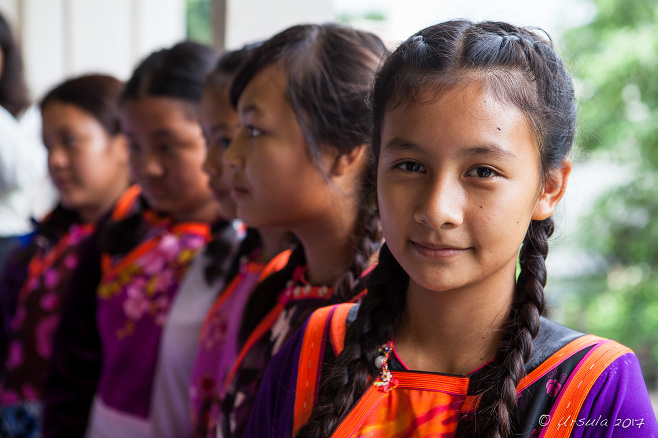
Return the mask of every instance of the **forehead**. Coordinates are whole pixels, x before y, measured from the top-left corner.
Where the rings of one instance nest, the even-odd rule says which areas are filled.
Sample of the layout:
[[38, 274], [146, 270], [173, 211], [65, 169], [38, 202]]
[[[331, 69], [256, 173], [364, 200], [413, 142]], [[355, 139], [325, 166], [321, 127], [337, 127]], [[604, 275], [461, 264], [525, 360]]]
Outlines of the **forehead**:
[[197, 123], [196, 108], [192, 103], [182, 100], [168, 97], [148, 96], [137, 99], [130, 99], [125, 101], [122, 106], [121, 117], [124, 125], [128, 131], [140, 131], [153, 129], [157, 128], [182, 126]]
[[238, 112], [241, 113], [256, 106], [259, 109], [269, 108], [276, 109], [290, 106], [287, 100], [286, 95], [287, 83], [286, 78], [287, 76], [282, 68], [276, 64], [268, 66], [253, 76], [244, 89], [238, 100]]
[[53, 100], [42, 108], [42, 123], [44, 128], [47, 129], [53, 125], [67, 124], [68, 125], [74, 125], [82, 123], [95, 123], [100, 124], [95, 117], [95, 116], [78, 106], [72, 103]]
[[414, 101], [406, 101], [385, 112], [382, 128], [382, 153], [393, 142], [402, 141], [421, 146], [439, 146], [439, 150], [452, 151], [456, 148], [475, 147], [493, 143], [514, 150], [528, 149], [529, 153], [537, 154], [538, 150], [531, 127], [523, 113], [515, 107], [499, 99], [483, 81], [467, 81], [444, 90], [426, 89]]

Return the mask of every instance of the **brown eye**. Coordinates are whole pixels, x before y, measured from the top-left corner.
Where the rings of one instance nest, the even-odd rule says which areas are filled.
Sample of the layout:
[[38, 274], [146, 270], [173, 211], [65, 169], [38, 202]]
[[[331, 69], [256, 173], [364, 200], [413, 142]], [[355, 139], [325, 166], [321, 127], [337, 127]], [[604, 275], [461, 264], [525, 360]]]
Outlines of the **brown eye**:
[[413, 161], [406, 161], [396, 165], [396, 167], [404, 171], [409, 172], [420, 172], [424, 171], [424, 167], [418, 163]]
[[472, 169], [466, 174], [469, 176], [474, 176], [478, 178], [484, 179], [488, 179], [497, 176], [498, 174], [496, 171], [488, 167], [479, 167]]

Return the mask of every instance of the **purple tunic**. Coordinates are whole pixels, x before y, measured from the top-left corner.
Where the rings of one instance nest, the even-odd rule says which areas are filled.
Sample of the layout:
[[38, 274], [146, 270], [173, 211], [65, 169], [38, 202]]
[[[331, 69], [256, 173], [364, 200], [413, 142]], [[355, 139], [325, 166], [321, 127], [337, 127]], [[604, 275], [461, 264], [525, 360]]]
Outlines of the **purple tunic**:
[[209, 234], [209, 227], [195, 224], [179, 224], [171, 227], [167, 226], [152, 228], [144, 242], [129, 254], [111, 261], [105, 257], [102, 281], [98, 289], [98, 324], [103, 350], [103, 368], [97, 393], [105, 405], [119, 411], [144, 419], [148, 418], [152, 387], [161, 333], [172, 301], [183, 277], [192, 260], [205, 243]]
[[[313, 311], [328, 304], [334, 289], [326, 286], [312, 286], [304, 278], [305, 267], [297, 267], [285, 290], [279, 295], [279, 304], [272, 312], [279, 312], [274, 321], [248, 350], [228, 385], [226, 393], [223, 398], [217, 429], [217, 437], [226, 437], [241, 436], [249, 416], [262, 379], [266, 368], [272, 356], [278, 352], [286, 342], [304, 322]], [[259, 332], [257, 327], [250, 337]]]
[[238, 335], [241, 319], [235, 315], [242, 315], [245, 306], [251, 292], [258, 282], [265, 266], [259, 262], [244, 261], [240, 267], [240, 271], [217, 300], [206, 317], [199, 336], [199, 345], [191, 379], [190, 390], [190, 397], [192, 420], [196, 436], [215, 437], [215, 423], [219, 413], [219, 400], [223, 397], [224, 391], [223, 385], [238, 355]]
[[59, 321], [61, 301], [67, 289], [71, 274], [78, 265], [78, 254], [80, 242], [93, 231], [93, 226], [73, 224], [66, 233], [51, 245], [39, 248], [28, 264], [28, 275], [18, 294], [17, 308], [11, 324], [10, 340], [3, 381], [0, 387], [0, 406], [9, 406], [32, 401], [40, 401], [42, 388], [51, 354], [53, 335]]
[[[609, 437], [658, 437], [658, 426], [642, 375], [638, 359], [634, 354], [628, 353], [618, 358], [609, 365], [599, 377], [590, 391], [578, 415], [571, 437], [582, 438]], [[297, 380], [297, 371], [306, 323], [286, 344], [270, 362], [264, 377], [243, 437], [291, 437], [293, 428], [295, 395]], [[520, 405], [519, 420], [516, 429], [522, 436], [537, 437], [546, 418], [560, 388], [555, 385], [551, 386], [549, 381], [557, 374], [561, 380], [563, 370], [556, 367], [554, 374], [548, 373], [545, 378], [525, 389], [518, 397], [524, 401]], [[542, 318], [542, 328], [532, 351], [544, 357], [550, 350], [554, 351], [579, 334]], [[529, 363], [528, 372], [540, 365], [542, 361], [533, 357]], [[331, 363], [334, 359], [329, 346], [323, 363]], [[402, 365], [393, 359], [390, 369], [402, 369]], [[477, 371], [470, 376], [473, 383], [477, 378]], [[549, 421], [570, 421], [570, 419], [550, 419]], [[562, 363], [562, 367], [570, 367], [574, 364]], [[551, 348], [545, 348], [549, 343]]]

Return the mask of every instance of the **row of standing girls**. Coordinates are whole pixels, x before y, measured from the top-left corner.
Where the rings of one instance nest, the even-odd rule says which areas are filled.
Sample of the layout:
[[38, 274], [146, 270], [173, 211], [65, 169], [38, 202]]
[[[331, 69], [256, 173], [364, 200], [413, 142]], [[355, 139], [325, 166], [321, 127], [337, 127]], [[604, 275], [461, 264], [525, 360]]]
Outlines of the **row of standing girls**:
[[[74, 248], [78, 258], [64, 258], [59, 262], [72, 278], [56, 297], [22, 292], [19, 301], [62, 311], [54, 340], [32, 341], [46, 329], [23, 330], [33, 349], [48, 351], [43, 392], [15, 383], [13, 416], [6, 423], [15, 425], [29, 415], [37, 420], [43, 399], [43, 437], [88, 437], [334, 436], [600, 436], [603, 430], [574, 424], [561, 435], [564, 418], [641, 421], [632, 428], [606, 428], [604, 436], [657, 436], [658, 428], [635, 355], [621, 344], [569, 330], [544, 319], [547, 241], [553, 230], [551, 215], [564, 194], [571, 166], [568, 155], [574, 140], [576, 105], [570, 78], [548, 41], [528, 30], [501, 23], [454, 21], [427, 28], [407, 40], [388, 58], [383, 42], [372, 34], [332, 24], [293, 26], [259, 45], [226, 55], [218, 62], [210, 49], [188, 42], [152, 54], [138, 66], [119, 98], [122, 131], [126, 138], [133, 181], [112, 179], [122, 186], [100, 209], [108, 212], [95, 227], [85, 225], [98, 219], [75, 207], [85, 237]], [[37, 282], [43, 290], [57, 284], [47, 266], [58, 254], [51, 244], [34, 257]], [[23, 349], [14, 349], [8, 363], [23, 358]], [[14, 320], [25, 321], [19, 304]], [[57, 323], [45, 324], [50, 338]]]
[[[357, 281], [372, 263], [381, 235], [369, 173], [371, 119], [366, 99], [374, 72], [387, 50], [376, 36], [335, 25], [293, 27], [260, 46], [226, 54], [218, 63], [210, 48], [187, 42], [154, 53], [139, 65], [118, 98], [122, 134], [111, 132], [123, 148], [123, 179], [115, 172], [110, 178], [118, 188], [95, 210], [95, 217], [77, 218], [83, 207], [70, 206], [82, 232], [74, 228], [76, 241], [58, 234], [35, 260], [47, 259], [33, 275], [46, 289], [52, 284], [50, 269], [59, 265], [67, 272], [55, 294], [22, 294], [52, 312], [47, 334], [28, 323], [26, 351], [47, 348], [40, 374], [29, 377], [39, 383], [33, 392], [18, 378], [13, 384], [24, 392], [14, 399], [18, 410], [4, 421], [8, 436], [35, 436], [56, 437], [240, 436], [269, 359], [317, 307], [354, 298]], [[86, 162], [77, 172], [103, 174]], [[3, 393], [11, 398], [10, 379], [4, 379]], [[8, 364], [24, 355], [15, 347]], [[127, 159], [135, 185], [128, 188]], [[103, 119], [82, 105], [83, 114]], [[76, 120], [55, 108], [63, 120]], [[59, 250], [76, 253], [75, 260]], [[104, 166], [112, 161], [97, 159]]]

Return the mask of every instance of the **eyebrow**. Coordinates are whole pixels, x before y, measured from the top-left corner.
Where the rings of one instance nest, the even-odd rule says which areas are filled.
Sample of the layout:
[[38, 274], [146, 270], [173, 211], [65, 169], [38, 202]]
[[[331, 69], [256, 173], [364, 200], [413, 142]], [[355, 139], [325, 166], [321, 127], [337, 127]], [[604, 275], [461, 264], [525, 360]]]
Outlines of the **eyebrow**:
[[420, 151], [423, 149], [419, 145], [399, 137], [395, 137], [384, 145], [382, 152], [403, 151]]
[[261, 115], [262, 111], [254, 104], [249, 104], [239, 110], [239, 114], [244, 117], [245, 116], [252, 112]]
[[[459, 153], [460, 156], [482, 156], [484, 155], [513, 158], [517, 158], [515, 154], [493, 143], [489, 143], [466, 148]], [[385, 145], [382, 152], [399, 151], [420, 151], [424, 150], [421, 146], [405, 139], [395, 137]]]
[[461, 152], [460, 155], [465, 156], [479, 156], [484, 155], [504, 157], [517, 158], [515, 154], [495, 144], [491, 143], [489, 144], [485, 144], [472, 147], [466, 149]]
[[176, 139], [177, 135], [174, 131], [167, 129], [161, 129], [154, 132], [149, 136], [154, 137], [163, 137], [170, 138], [172, 137]]

